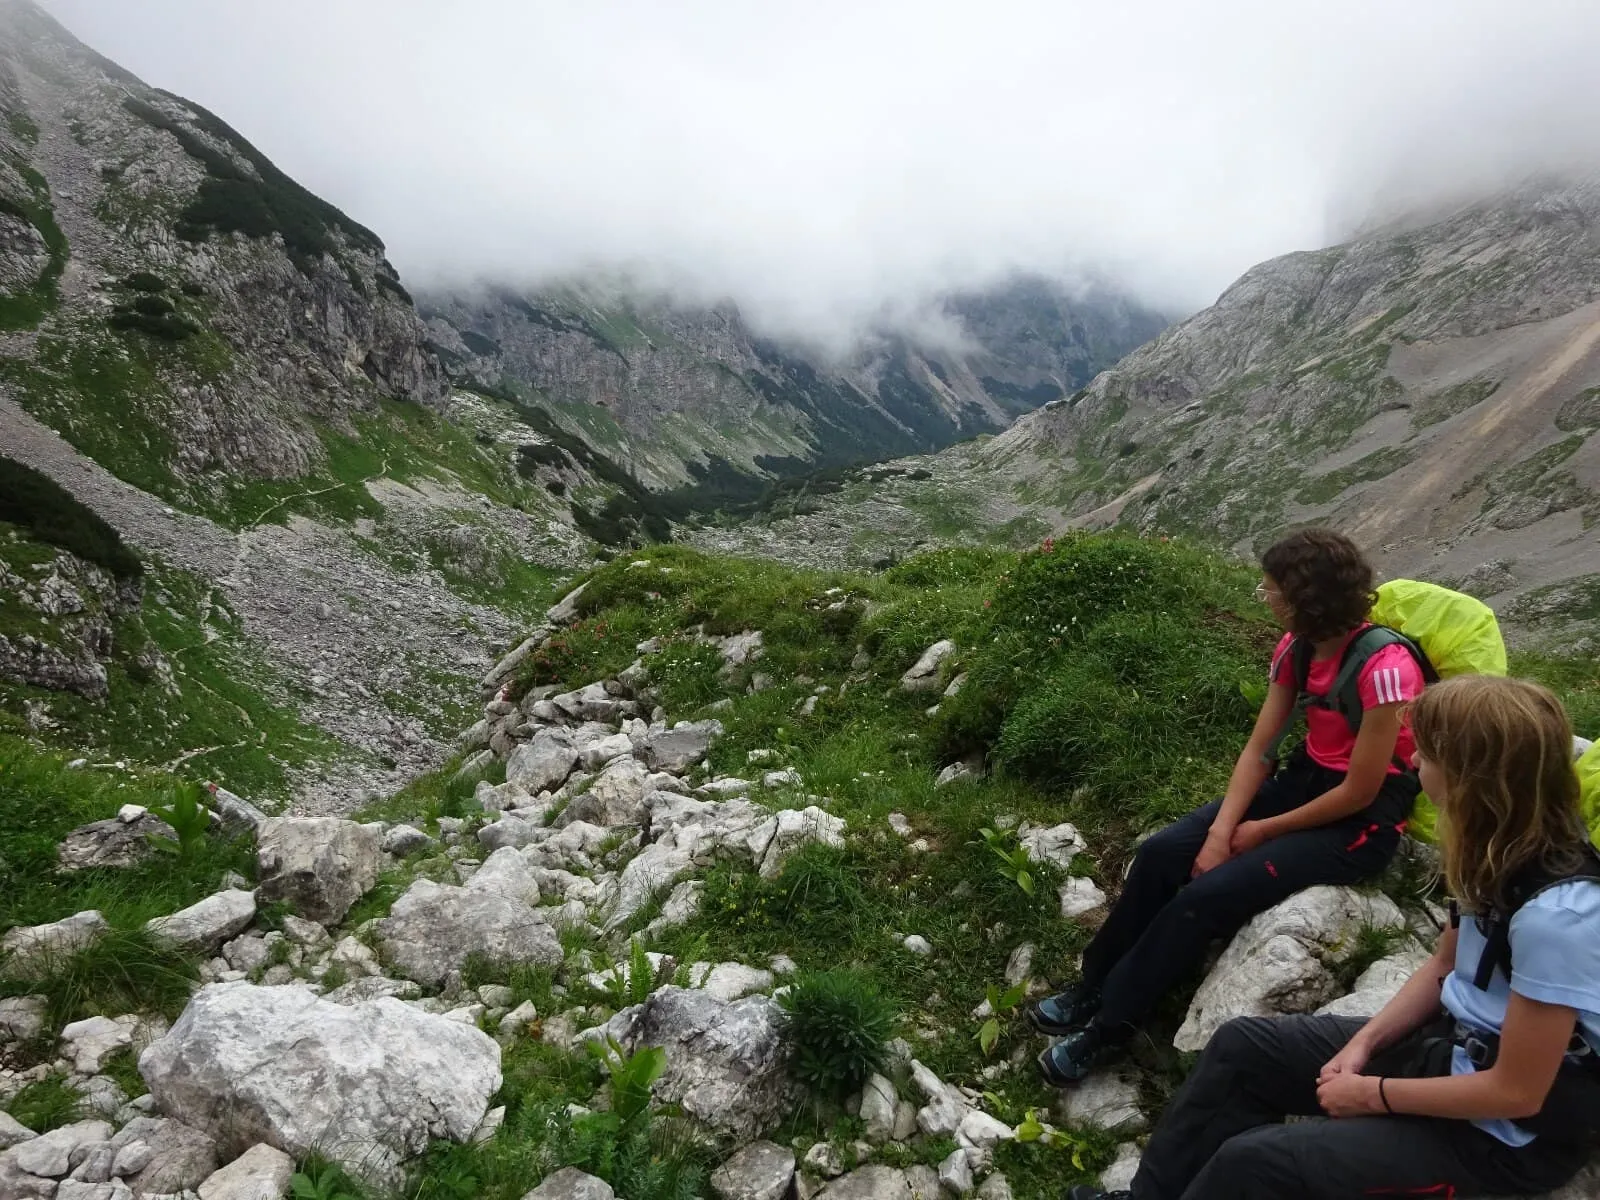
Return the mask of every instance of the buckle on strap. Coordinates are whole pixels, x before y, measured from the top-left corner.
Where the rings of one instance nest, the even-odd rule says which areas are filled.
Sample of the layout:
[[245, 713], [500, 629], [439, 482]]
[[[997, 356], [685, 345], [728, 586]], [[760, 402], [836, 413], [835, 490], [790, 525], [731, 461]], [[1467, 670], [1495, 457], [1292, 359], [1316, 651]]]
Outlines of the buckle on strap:
[[[1462, 1049], [1468, 1059], [1476, 1069], [1485, 1070], [1492, 1068], [1497, 1060], [1500, 1047], [1500, 1035], [1482, 1032], [1458, 1022], [1454, 1028], [1451, 1039], [1452, 1043]], [[1596, 1060], [1598, 1056], [1579, 1030], [1575, 1030], [1566, 1051], [1566, 1057], [1587, 1062]]]

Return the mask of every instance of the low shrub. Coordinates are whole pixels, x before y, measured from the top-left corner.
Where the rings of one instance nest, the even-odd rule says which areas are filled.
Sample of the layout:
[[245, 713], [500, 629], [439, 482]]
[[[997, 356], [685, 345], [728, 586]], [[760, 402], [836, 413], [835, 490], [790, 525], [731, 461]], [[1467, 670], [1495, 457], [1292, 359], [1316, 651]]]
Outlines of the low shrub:
[[787, 1017], [787, 1032], [795, 1075], [821, 1099], [840, 1099], [860, 1088], [868, 1076], [882, 1067], [888, 1042], [896, 1025], [896, 1005], [879, 991], [874, 981], [857, 971], [840, 968], [832, 970], [799, 974], [781, 1002]]
[[24, 1085], [3, 1107], [13, 1118], [38, 1135], [79, 1120], [83, 1096], [64, 1076], [51, 1075]]

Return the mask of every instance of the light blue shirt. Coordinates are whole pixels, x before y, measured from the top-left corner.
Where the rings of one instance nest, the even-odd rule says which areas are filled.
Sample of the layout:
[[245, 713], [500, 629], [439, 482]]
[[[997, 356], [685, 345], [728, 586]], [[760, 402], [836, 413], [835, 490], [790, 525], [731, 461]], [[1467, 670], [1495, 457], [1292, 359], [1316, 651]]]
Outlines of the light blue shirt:
[[[1502, 1030], [1511, 991], [1530, 999], [1577, 1010], [1579, 1030], [1590, 1046], [1600, 1050], [1600, 883], [1573, 881], [1552, 888], [1528, 901], [1511, 921], [1512, 978], [1508, 983], [1502, 971], [1496, 971], [1487, 990], [1480, 990], [1472, 984], [1486, 942], [1472, 915], [1461, 916], [1455, 967], [1443, 986], [1442, 1001], [1446, 1010], [1471, 1029], [1498, 1034]], [[1509, 1120], [1478, 1121], [1474, 1124], [1510, 1146], [1523, 1146], [1534, 1140], [1534, 1136]], [[1476, 1069], [1459, 1046], [1454, 1051], [1452, 1074], [1470, 1073]]]

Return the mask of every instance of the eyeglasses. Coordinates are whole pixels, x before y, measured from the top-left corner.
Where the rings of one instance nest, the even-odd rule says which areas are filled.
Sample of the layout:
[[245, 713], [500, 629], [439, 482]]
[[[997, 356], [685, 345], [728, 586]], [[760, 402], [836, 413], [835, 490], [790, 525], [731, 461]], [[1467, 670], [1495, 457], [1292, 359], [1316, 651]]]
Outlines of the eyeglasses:
[[1281, 597], [1281, 592], [1276, 589], [1270, 589], [1263, 583], [1258, 583], [1255, 588], [1253, 593], [1255, 598], [1259, 601], [1266, 602], [1270, 598], [1277, 598]]

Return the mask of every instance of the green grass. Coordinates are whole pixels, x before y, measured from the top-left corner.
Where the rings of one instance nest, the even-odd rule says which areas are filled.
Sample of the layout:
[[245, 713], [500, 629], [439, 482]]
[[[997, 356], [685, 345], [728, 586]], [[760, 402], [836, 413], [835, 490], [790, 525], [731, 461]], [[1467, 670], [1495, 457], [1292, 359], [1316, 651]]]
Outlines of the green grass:
[[3, 1108], [13, 1117], [35, 1133], [42, 1134], [78, 1120], [83, 1099], [82, 1093], [70, 1085], [64, 1076], [53, 1074], [23, 1086]]
[[[33, 329], [58, 306], [58, 284], [66, 265], [69, 249], [67, 239], [54, 220], [49, 185], [41, 174], [25, 166], [18, 166], [18, 170], [31, 191], [29, 198], [21, 202], [0, 199], [0, 209], [32, 225], [42, 238], [48, 253], [47, 263], [36, 281], [28, 289], [15, 293], [0, 293], [0, 331]], [[13, 116], [12, 132], [20, 132]]]
[[48, 476], [0, 454], [0, 521], [16, 525], [38, 540], [60, 547], [122, 578], [137, 579], [143, 574], [143, 563], [123, 544], [117, 532], [93, 511], [80, 502]]
[[[22, 709], [28, 701], [47, 703], [60, 728], [43, 736], [58, 739], [63, 748], [91, 748], [97, 754], [153, 766], [173, 765], [190, 778], [215, 781], [270, 807], [288, 797], [292, 769], [342, 752], [337, 741], [300, 721], [282, 683], [245, 638], [222, 593], [193, 575], [158, 567], [150, 571], [141, 607], [117, 620], [108, 671], [109, 697], [104, 702], [0, 681], [0, 731], [23, 728]], [[150, 669], [156, 653], [170, 666], [173, 688]]]
[[[1420, 399], [1412, 408], [1411, 423], [1413, 429], [1421, 429], [1446, 420], [1477, 405], [1494, 393], [1500, 385], [1499, 380], [1475, 379], [1430, 394]], [[1558, 427], [1563, 427], [1558, 416]]]
[[1377, 450], [1348, 465], [1328, 472], [1310, 481], [1296, 493], [1295, 500], [1302, 504], [1313, 505], [1322, 504], [1332, 500], [1354, 484], [1384, 478], [1408, 464], [1416, 457], [1416, 451], [1408, 447], [1395, 446]]
[[89, 908], [98, 909], [115, 928], [137, 930], [149, 919], [191, 904], [217, 890], [223, 875], [232, 869], [250, 875], [255, 858], [248, 848], [219, 837], [210, 838], [204, 853], [184, 861], [152, 855], [146, 864], [123, 869], [56, 873], [56, 847], [67, 832], [81, 825], [115, 816], [121, 805], [138, 804], [147, 807], [167, 803], [174, 781], [161, 773], [92, 768], [68, 769], [66, 754], [49, 752], [20, 738], [0, 733], [0, 927], [46, 923]]

